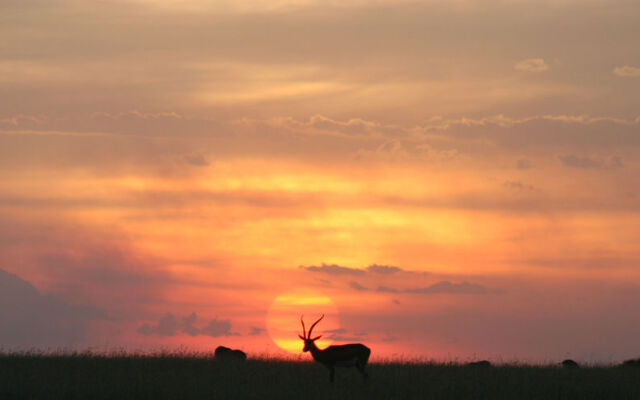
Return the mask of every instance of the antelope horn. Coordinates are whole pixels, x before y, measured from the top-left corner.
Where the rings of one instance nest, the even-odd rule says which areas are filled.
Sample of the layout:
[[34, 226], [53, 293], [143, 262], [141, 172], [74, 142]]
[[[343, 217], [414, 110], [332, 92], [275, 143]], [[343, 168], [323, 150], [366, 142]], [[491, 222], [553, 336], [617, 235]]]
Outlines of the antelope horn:
[[303, 319], [303, 315], [301, 315], [301, 321], [303, 329], [303, 336], [304, 338], [308, 337], [306, 335], [305, 325]]
[[324, 318], [324, 314], [315, 322], [314, 322], [309, 331], [308, 336], [310, 339], [312, 331], [315, 326]]

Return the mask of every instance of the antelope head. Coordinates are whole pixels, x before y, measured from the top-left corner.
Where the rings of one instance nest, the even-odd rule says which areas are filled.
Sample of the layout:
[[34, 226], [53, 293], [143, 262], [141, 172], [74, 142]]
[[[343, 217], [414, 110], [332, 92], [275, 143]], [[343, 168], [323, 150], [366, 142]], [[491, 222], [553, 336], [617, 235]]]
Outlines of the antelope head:
[[304, 345], [303, 352], [311, 351], [312, 349], [316, 348], [315, 341], [319, 339], [322, 335], [311, 338], [312, 331], [317, 324], [324, 318], [323, 314], [318, 320], [313, 323], [309, 330], [308, 335], [305, 329], [305, 325], [303, 320], [303, 316], [301, 316], [301, 322], [303, 329], [303, 335], [298, 335], [300, 339], [304, 340]]

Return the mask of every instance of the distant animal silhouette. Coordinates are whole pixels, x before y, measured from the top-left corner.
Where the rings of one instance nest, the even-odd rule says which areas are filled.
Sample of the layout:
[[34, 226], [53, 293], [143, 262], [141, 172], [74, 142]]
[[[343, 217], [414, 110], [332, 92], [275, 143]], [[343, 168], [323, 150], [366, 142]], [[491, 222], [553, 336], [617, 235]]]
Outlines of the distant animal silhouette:
[[466, 365], [468, 366], [477, 367], [491, 367], [492, 365], [489, 361], [485, 360], [481, 360], [479, 361], [470, 362]]
[[247, 357], [245, 353], [240, 350], [232, 349], [222, 346], [218, 346], [215, 351], [215, 359], [230, 360], [245, 361]]
[[566, 359], [562, 361], [561, 364], [563, 368], [572, 369], [578, 368], [580, 367], [578, 363], [575, 361], [570, 359]]
[[323, 314], [318, 320], [313, 323], [307, 335], [303, 318], [301, 315], [301, 322], [303, 329], [303, 335], [298, 335], [304, 342], [303, 352], [309, 351], [315, 361], [321, 363], [329, 369], [330, 375], [330, 381], [334, 382], [335, 367], [348, 367], [355, 366], [365, 379], [368, 378], [365, 368], [371, 352], [369, 348], [359, 343], [355, 344], [337, 345], [330, 346], [322, 350], [317, 347], [315, 343], [321, 336], [311, 338], [312, 330], [324, 317]]
[[632, 359], [626, 360], [620, 365], [627, 367], [640, 367], [640, 358], [636, 358], [638, 359]]

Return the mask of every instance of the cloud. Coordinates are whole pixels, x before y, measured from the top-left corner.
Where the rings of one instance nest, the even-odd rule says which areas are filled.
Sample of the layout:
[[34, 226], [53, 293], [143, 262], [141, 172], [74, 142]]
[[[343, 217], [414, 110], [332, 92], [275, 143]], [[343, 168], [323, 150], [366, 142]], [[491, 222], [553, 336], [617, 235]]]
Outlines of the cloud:
[[622, 158], [618, 156], [613, 156], [608, 159], [604, 159], [586, 156], [579, 156], [571, 154], [566, 155], [560, 155], [558, 158], [562, 164], [569, 167], [585, 169], [611, 169], [620, 168], [624, 166]]
[[353, 275], [360, 276], [365, 274], [365, 271], [361, 269], [352, 268], [340, 266], [336, 264], [324, 264], [324, 263], [320, 266], [299, 266], [299, 268], [307, 270], [307, 271], [323, 273], [325, 274], [338, 276], [345, 275]]
[[501, 293], [500, 290], [489, 288], [483, 285], [470, 283], [465, 281], [458, 283], [453, 283], [449, 281], [440, 281], [429, 286], [416, 288], [397, 288], [386, 286], [378, 286], [377, 291], [381, 293], [391, 293], [396, 294], [400, 293], [417, 294], [480, 294]]
[[348, 336], [336, 334], [332, 334], [328, 336], [328, 339], [335, 340], [333, 341], [348, 342], [352, 342], [360, 340], [361, 338], [355, 335], [353, 336]]
[[209, 323], [200, 330], [200, 334], [213, 337], [226, 336], [238, 336], [238, 333], [231, 332], [231, 324], [230, 320], [220, 320], [214, 319], [209, 321]]
[[481, 294], [496, 293], [496, 290], [488, 288], [482, 285], [470, 283], [464, 281], [460, 283], [453, 283], [449, 281], [441, 281], [427, 287], [405, 290], [406, 293], [427, 294], [439, 294], [443, 293], [450, 294]]
[[355, 281], [350, 281], [349, 284], [350, 287], [356, 290], [361, 291], [368, 291], [369, 289], [367, 287], [363, 286], [357, 282]]
[[614, 68], [613, 73], [618, 76], [621, 77], [640, 77], [640, 68], [639, 68], [626, 65], [625, 66], [619, 67]]
[[628, 255], [628, 256], [612, 253], [611, 254], [594, 251], [593, 252], [576, 257], [567, 256], [563, 257], [547, 257], [527, 258], [513, 261], [531, 266], [547, 268], [557, 270], [561, 268], [587, 270], [614, 270], [620, 268], [624, 268], [630, 265], [636, 265], [640, 264], [640, 257]]
[[200, 154], [190, 154], [183, 157], [184, 161], [191, 165], [195, 166], [204, 167], [209, 165], [210, 163], [205, 157], [204, 155]]
[[179, 332], [179, 325], [177, 320], [173, 314], [167, 313], [159, 320], [157, 324], [153, 325], [146, 323], [137, 329], [137, 333], [147, 336], [155, 335], [160, 336], [176, 336]]
[[254, 327], [251, 327], [249, 332], [249, 336], [256, 336], [261, 334], [265, 332], [266, 330], [266, 329], [253, 326]]
[[162, 261], [152, 255], [139, 253], [132, 248], [125, 235], [116, 230], [109, 232], [99, 228], [85, 226], [76, 221], [66, 221], [53, 217], [54, 212], [39, 218], [31, 218], [15, 213], [0, 212], [0, 265], [6, 265], [8, 270], [16, 272], [15, 260], [20, 260], [20, 270], [32, 275], [44, 277], [48, 289], [60, 298], [69, 299], [82, 299], [86, 302], [103, 305], [115, 319], [127, 315], [138, 317], [145, 302], [158, 301], [159, 292], [174, 280], [161, 266]]
[[515, 69], [520, 71], [531, 72], [541, 72], [549, 70], [549, 67], [542, 58], [531, 58], [529, 59], [525, 59], [520, 61], [515, 65]]
[[311, 130], [316, 133], [321, 133], [333, 135], [362, 135], [385, 131], [389, 131], [390, 127], [381, 124], [377, 122], [365, 120], [360, 118], [354, 118], [344, 121], [332, 119], [323, 115], [313, 115], [306, 121], [300, 121], [290, 117], [284, 118], [274, 118], [267, 122], [268, 125], [279, 128], [302, 130]]
[[589, 148], [600, 151], [605, 148], [612, 149], [624, 149], [640, 147], [640, 139], [637, 134], [640, 118], [623, 119], [611, 117], [595, 117], [587, 115], [556, 114], [536, 115], [520, 118], [516, 118], [500, 114], [479, 118], [433, 119], [419, 128], [429, 135], [429, 140], [434, 143], [441, 142], [440, 146], [455, 145], [462, 152], [471, 153], [485, 152], [491, 148], [480, 143], [487, 142], [497, 146], [501, 152], [541, 150], [547, 152], [551, 149], [564, 149]]
[[[210, 7], [201, 5], [215, 2], [197, 1], [204, 10], [203, 15], [181, 14], [179, 20], [194, 28], [187, 32], [168, 12], [166, 5], [188, 2], [160, 1], [161, 7], [135, 7], [128, 1], [97, 7], [65, 1], [67, 7], [54, 11], [55, 18], [34, 6], [28, 13], [20, 7], [15, 10], [15, 17], [3, 25], [3, 36], [13, 38], [7, 49], [7, 54], [19, 54], [21, 48], [25, 56], [7, 62], [18, 65], [8, 67], [8, 94], [24, 92], [18, 102], [23, 108], [46, 109], [52, 99], [38, 99], [49, 87], [41, 84], [58, 85], [73, 94], [60, 108], [65, 109], [100, 107], [105, 110], [131, 108], [141, 104], [163, 110], [176, 109], [197, 92], [242, 94], [252, 89], [259, 92], [262, 86], [287, 86], [288, 79], [311, 84], [320, 81], [344, 83], [348, 91], [334, 100], [335, 108], [325, 105], [334, 97], [306, 99], [308, 91], [296, 98], [290, 113], [301, 116], [300, 109], [313, 102], [317, 112], [335, 115], [348, 104], [347, 112], [359, 111], [358, 115], [374, 114], [381, 101], [392, 103], [404, 100], [397, 108], [429, 109], [412, 97], [388, 95], [370, 105], [371, 97], [384, 97], [398, 81], [397, 76], [386, 71], [402, 69], [404, 80], [420, 92], [429, 81], [439, 79], [441, 70], [451, 70], [451, 78], [442, 86], [455, 88], [438, 96], [425, 96], [441, 103], [454, 96], [457, 81], [487, 71], [496, 60], [509, 67], [522, 56], [522, 47], [538, 49], [537, 43], [546, 42], [544, 56], [551, 58], [569, 57], [561, 45], [575, 35], [583, 37], [571, 53], [569, 63], [583, 62], [591, 67], [596, 59], [618, 59], [633, 42], [637, 28], [627, 19], [636, 22], [637, 10], [620, 19], [623, 8], [612, 6], [610, 16], [598, 15], [595, 10], [580, 10], [578, 18], [571, 12], [556, 14], [547, 4], [530, 11], [529, 0], [506, 11], [499, 7], [500, 1], [484, 7], [470, 5], [476, 12], [462, 12], [455, 2], [409, 2], [414, 4], [386, 4], [395, 17], [389, 22], [387, 12], [373, 12], [379, 2], [358, 1], [363, 7], [343, 7], [334, 12], [279, 12], [268, 15], [249, 13], [232, 17], [208, 14]], [[116, 17], [124, 10], [133, 10], [145, 16], [135, 26]], [[471, 51], [481, 43], [490, 43], [503, 51], [478, 55]], [[232, 26], [244, 39], [241, 46], [223, 36]], [[106, 20], [115, 26], [113, 37], [104, 37], [99, 29]], [[503, 33], [514, 19], [522, 22], [519, 30], [506, 38]], [[140, 34], [135, 42], [123, 40], [122, 35], [134, 28]], [[599, 52], [589, 52], [582, 43], [594, 43], [599, 40]], [[457, 71], [452, 66], [474, 64], [473, 71]], [[78, 15], [93, 23], [79, 25], [70, 17]], [[56, 38], [41, 34], [63, 26]], [[606, 28], [614, 30], [606, 39], [596, 34]], [[179, 40], [171, 41], [155, 34], [156, 29]], [[256, 114], [253, 102], [248, 108], [232, 111]], [[80, 66], [72, 62], [83, 53], [87, 62]], [[242, 63], [256, 67], [234, 73]], [[182, 54], [179, 62], [166, 62], [166, 58]], [[34, 33], [20, 28], [31, 21]], [[105, 93], [98, 88], [114, 87], [113, 93]], [[385, 68], [369, 65], [374, 58]], [[580, 79], [569, 74], [567, 78], [574, 84]], [[435, 63], [432, 54], [440, 54], [442, 59]], [[358, 93], [357, 102], [345, 95]], [[506, 102], [495, 104], [495, 110], [510, 102]], [[527, 22], [518, 17], [527, 12]], [[22, 59], [32, 67], [22, 68]], [[281, 5], [281, 1], [259, 3]], [[510, 39], [522, 46], [510, 46]], [[495, 68], [492, 78], [502, 72]], [[48, 52], [36, 52], [40, 48], [48, 48]], [[274, 69], [263, 69], [270, 62]], [[205, 28], [210, 35], [200, 34]], [[127, 57], [134, 52], [140, 57]], [[142, 83], [132, 88], [132, 82]], [[440, 21], [449, 21], [442, 27]], [[513, 90], [519, 94], [527, 91]]]
[[531, 185], [523, 184], [522, 182], [518, 181], [504, 181], [503, 186], [510, 189], [521, 190], [535, 190], [535, 187]]
[[[541, 361], [572, 351], [580, 353], [585, 359], [602, 360], [624, 357], [636, 343], [640, 328], [637, 323], [640, 313], [636, 306], [640, 292], [635, 281], [612, 283], [604, 287], [600, 279], [559, 280], [552, 285], [532, 281], [528, 275], [504, 281], [505, 286], [516, 288], [505, 297], [498, 299], [487, 296], [469, 298], [466, 306], [458, 307], [459, 302], [440, 310], [425, 307], [407, 312], [399, 307], [388, 308], [363, 319], [358, 323], [369, 331], [381, 333], [385, 336], [396, 336], [426, 350], [435, 348], [435, 343], [448, 343], [453, 336], [459, 338], [459, 346], [445, 346], [439, 357], [448, 358], [460, 355], [465, 356], [476, 351], [486, 354], [510, 354], [515, 358]], [[352, 320], [362, 318], [355, 314], [348, 317]]]
[[187, 334], [191, 336], [196, 336], [200, 333], [198, 328], [194, 326], [197, 320], [197, 317], [195, 312], [190, 315], [186, 317], [183, 318], [182, 323], [182, 331]]
[[324, 273], [325, 274], [337, 276], [344, 275], [364, 276], [366, 274], [372, 274], [389, 275], [401, 272], [410, 272], [398, 267], [392, 266], [373, 264], [369, 265], [366, 269], [362, 269], [340, 266], [336, 264], [326, 264], [324, 263], [320, 266], [299, 266], [299, 268], [307, 270], [307, 271]]
[[349, 332], [343, 328], [336, 328], [338, 329], [327, 330], [324, 332], [330, 334], [328, 337], [329, 339], [337, 341], [356, 341], [360, 340], [362, 336], [366, 336], [366, 333], [361, 332], [349, 335], [344, 335]]
[[86, 330], [92, 322], [107, 319], [107, 314], [103, 309], [91, 306], [71, 305], [52, 296], [44, 296], [30, 283], [13, 274], [0, 269], [0, 342], [3, 346], [23, 348], [39, 347], [68, 346], [78, 345], [85, 341]]
[[[413, 294], [477, 294], [500, 293], [500, 290], [489, 288], [479, 284], [471, 283], [464, 281], [457, 283], [453, 283], [449, 281], [441, 281], [425, 287], [411, 288], [400, 288], [383, 284], [376, 287], [375, 291], [379, 293], [385, 293], [398, 294], [402, 293]], [[322, 267], [311, 266], [309, 267], [299, 266], [304, 269], [315, 272], [320, 272], [340, 276], [358, 275], [374, 282], [384, 278], [388, 280], [387, 276], [402, 272], [410, 272], [399, 267], [382, 265], [372, 264], [364, 270], [338, 266], [334, 264], [332, 265], [322, 264]], [[360, 292], [371, 291], [370, 287], [362, 285], [359, 281], [352, 280], [347, 283], [349, 288]], [[533, 187], [522, 184], [518, 182], [507, 182], [516, 189], [533, 189]], [[399, 304], [398, 300], [394, 298], [393, 303]]]
[[[339, 138], [310, 128], [305, 125], [296, 126], [295, 130], [270, 128], [267, 120], [256, 120], [250, 125], [242, 126], [222, 122], [213, 132], [234, 132], [226, 146], [217, 146], [198, 140], [198, 135], [204, 135], [207, 121], [202, 121], [202, 132], [182, 136], [174, 141], [156, 140], [152, 137], [158, 130], [150, 127], [148, 136], [112, 133], [95, 136], [76, 136], [80, 126], [86, 125], [82, 121], [60, 122], [60, 126], [49, 123], [36, 127], [8, 127], [13, 134], [0, 134], [0, 167], [5, 169], [44, 168], [54, 164], [59, 169], [81, 167], [110, 174], [134, 170], [166, 173], [167, 168], [174, 174], [196, 174], [204, 170], [194, 166], [206, 164], [210, 159], [249, 154], [275, 154], [290, 158], [318, 159], [354, 157], [363, 162], [381, 162], [387, 160], [411, 160], [419, 162], [447, 162], [471, 155], [475, 157], [492, 157], [491, 150], [502, 154], [517, 151], [516, 155], [534, 157], [529, 152], [533, 150], [573, 153], [579, 148], [605, 149], [610, 148], [629, 150], [639, 147], [640, 141], [636, 133], [640, 119], [625, 119], [566, 114], [550, 115], [534, 115], [518, 118], [497, 114], [476, 118], [433, 118], [418, 125], [396, 126], [381, 126], [375, 137]], [[172, 130], [195, 132], [188, 124], [196, 121], [175, 119], [180, 124]], [[136, 117], [128, 126], [112, 128], [117, 131], [129, 130], [136, 131], [136, 121], [156, 121]], [[290, 141], [291, 134], [304, 135], [306, 140]], [[96, 126], [88, 126], [86, 130], [107, 130], [93, 121]], [[94, 199], [95, 204], [111, 205], [103, 199]], [[270, 140], [265, 143], [265, 136], [257, 133], [267, 130]], [[66, 136], [51, 134], [55, 131], [66, 132]], [[9, 116], [6, 121], [24, 121]], [[186, 164], [195, 168], [185, 168]]]
[[557, 158], [566, 166], [577, 168], [581, 168], [585, 169], [590, 168], [602, 168], [603, 164], [601, 160], [599, 160], [589, 157], [582, 157], [574, 155], [561, 155]]
[[387, 275], [396, 273], [402, 271], [404, 271], [400, 268], [395, 266], [389, 266], [383, 265], [373, 264], [368, 267], [367, 266], [367, 271], [374, 273]]
[[147, 336], [175, 336], [183, 333], [192, 336], [197, 336], [202, 335], [214, 337], [225, 336], [237, 336], [238, 334], [231, 331], [231, 324], [230, 320], [220, 320], [216, 319], [210, 320], [207, 324], [200, 328], [196, 327], [197, 319], [196, 313], [193, 313], [183, 318], [181, 322], [171, 313], [167, 313], [155, 324], [145, 323], [137, 329], [137, 333]]
[[401, 290], [385, 286], [379, 286], [377, 289], [378, 292], [387, 293], [400, 293], [401, 291]]

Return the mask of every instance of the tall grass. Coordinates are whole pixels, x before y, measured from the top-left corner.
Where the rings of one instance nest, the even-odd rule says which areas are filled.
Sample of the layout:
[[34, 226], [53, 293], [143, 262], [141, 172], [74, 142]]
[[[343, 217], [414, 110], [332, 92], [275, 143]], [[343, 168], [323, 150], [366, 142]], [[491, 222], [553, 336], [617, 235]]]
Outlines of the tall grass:
[[244, 362], [220, 361], [199, 353], [163, 353], [153, 354], [116, 352], [107, 354], [85, 353], [26, 352], [0, 355], [0, 399], [284, 399], [640, 399], [640, 368], [591, 366], [577, 369], [564, 369], [554, 366], [503, 365], [491, 367], [474, 367], [456, 364], [386, 362], [369, 364], [370, 379], [366, 381], [353, 369], [337, 369], [335, 382], [330, 384], [327, 369], [316, 363], [270, 359], [251, 359]]

